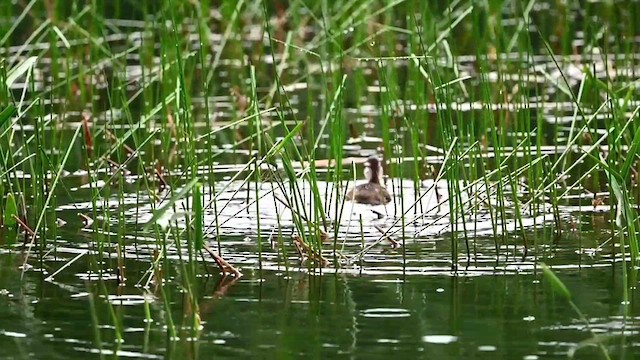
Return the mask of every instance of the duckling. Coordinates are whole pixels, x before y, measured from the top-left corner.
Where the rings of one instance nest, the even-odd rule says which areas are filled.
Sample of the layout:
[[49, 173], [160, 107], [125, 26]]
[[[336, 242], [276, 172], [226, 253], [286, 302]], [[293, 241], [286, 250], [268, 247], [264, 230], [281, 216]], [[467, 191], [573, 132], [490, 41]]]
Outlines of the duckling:
[[357, 186], [349, 191], [346, 196], [348, 200], [351, 200], [358, 203], [373, 205], [383, 205], [388, 203], [391, 201], [391, 197], [388, 191], [383, 185], [383, 170], [379, 159], [375, 156], [371, 156], [365, 163], [364, 175], [368, 182]]

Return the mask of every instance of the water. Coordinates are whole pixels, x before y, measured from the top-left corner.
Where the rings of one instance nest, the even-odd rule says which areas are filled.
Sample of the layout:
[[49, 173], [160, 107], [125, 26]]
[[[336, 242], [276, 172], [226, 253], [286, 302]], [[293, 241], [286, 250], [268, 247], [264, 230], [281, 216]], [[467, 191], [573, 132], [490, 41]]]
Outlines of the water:
[[[428, 11], [437, 21], [403, 32], [425, 19], [412, 16], [416, 4], [398, 1], [393, 10], [400, 21], [391, 28], [380, 27], [359, 4], [353, 27], [340, 28], [344, 12], [327, 7], [334, 29], [326, 33], [306, 7], [294, 7], [285, 27], [280, 14], [271, 18], [274, 39], [287, 40], [280, 31], [298, 22], [291, 44], [319, 53], [265, 46], [260, 8], [248, 6], [236, 33], [222, 36], [233, 6], [211, 10], [212, 31], [204, 62], [210, 67], [222, 50], [207, 96], [202, 92], [199, 36], [192, 14], [178, 21], [190, 55], [183, 55], [191, 109], [181, 113], [177, 102], [174, 36], [161, 10], [112, 2], [98, 22], [89, 6], [71, 23], [103, 40], [90, 50], [89, 37], [58, 24], [53, 35], [66, 34], [70, 48], [48, 53], [48, 37], [25, 44], [40, 19], [55, 19], [38, 3], [28, 18], [1, 48], [10, 69], [27, 56], [40, 56], [29, 82], [22, 78], [11, 86], [13, 99], [37, 100], [26, 115], [11, 125], [11, 156], [13, 163], [2, 162], [0, 192], [20, 190], [27, 201], [28, 224], [34, 227], [64, 152], [70, 151], [45, 219], [46, 236], [31, 246], [25, 236], [4, 228], [0, 234], [0, 359], [170, 358], [175, 359], [242, 358], [567, 359], [602, 359], [601, 345], [617, 360], [640, 357], [636, 273], [629, 269], [629, 304], [623, 304], [625, 259], [620, 255], [619, 235], [614, 235], [607, 176], [585, 154], [600, 155], [614, 166], [624, 162], [624, 147], [634, 134], [635, 93], [627, 92], [637, 73], [633, 16], [615, 14], [608, 3], [571, 4], [561, 11], [550, 1], [531, 2], [531, 24], [522, 22], [522, 9], [446, 1]], [[263, 181], [244, 181], [257, 147], [249, 137], [255, 129], [247, 97], [252, 95], [249, 65], [254, 65], [263, 132], [276, 142], [286, 136], [279, 115], [290, 129], [307, 120], [301, 136], [291, 140], [299, 149], [317, 142], [318, 187], [323, 211], [329, 218], [322, 252], [324, 267], [296, 250], [293, 239], [296, 234], [318, 235], [298, 227], [297, 220], [321, 222], [308, 179], [297, 182], [300, 193], [272, 182], [274, 174], [286, 179], [280, 152], [271, 166], [264, 165]], [[362, 173], [361, 162], [379, 149], [386, 136], [392, 139], [386, 156], [392, 204], [377, 207], [335, 203]], [[243, 272], [243, 277], [222, 277], [211, 256], [189, 253], [191, 197], [174, 198], [196, 175], [203, 184], [206, 244]], [[513, 179], [502, 177], [504, 195], [496, 192], [498, 174], [472, 185], [460, 179], [493, 170], [514, 150], [504, 172], [525, 169]], [[468, 157], [459, 158], [456, 180], [434, 179], [443, 165], [453, 137]], [[541, 263], [549, 264], [571, 292], [575, 308], [556, 292], [542, 274]], [[335, 184], [330, 142], [342, 130], [343, 184]], [[286, 59], [280, 77], [286, 97], [274, 95], [274, 64]], [[347, 77], [337, 112], [328, 112], [343, 70]], [[422, 42], [435, 47], [431, 60], [410, 57]], [[608, 137], [615, 122], [631, 124], [620, 141]], [[0, 7], [0, 27], [7, 28], [19, 15]], [[539, 40], [538, 30], [547, 35], [555, 58]], [[580, 117], [570, 92], [582, 92]], [[86, 149], [85, 131], [93, 134], [92, 155]], [[630, 199], [640, 199], [640, 189], [631, 181]], [[491, 54], [499, 42], [510, 44], [505, 53]], [[371, 54], [399, 56], [393, 60], [373, 61]], [[67, 17], [72, 5], [62, 4], [58, 20]], [[590, 127], [573, 142], [568, 142], [586, 122]], [[448, 197], [453, 184], [463, 189], [459, 197]], [[453, 82], [435, 91], [437, 77]], [[612, 22], [611, 28], [599, 27], [599, 15]], [[402, 246], [392, 247], [381, 234], [388, 234]], [[419, 40], [408, 34], [433, 31]], [[501, 32], [486, 28], [491, 22], [500, 24]], [[282, 205], [299, 195], [300, 205]], [[438, 16], [450, 2], [458, 7]], [[494, 126], [500, 149], [491, 143]], [[562, 164], [550, 170], [550, 165], [562, 155]], [[444, 42], [431, 43], [451, 29]], [[311, 127], [317, 139], [304, 139]], [[306, 167], [294, 162], [296, 172]]]
[[[278, 271], [250, 272], [235, 282], [229, 279], [221, 284], [218, 276], [198, 279], [200, 316], [203, 328], [196, 341], [189, 341], [190, 323], [184, 316], [188, 312], [178, 287], [168, 286], [173, 318], [180, 330], [175, 342], [168, 342], [163, 302], [152, 288], [147, 291], [133, 286], [117, 287], [107, 281], [107, 291], [112, 294], [115, 314], [122, 320], [125, 341], [117, 347], [113, 342], [113, 328], [109, 324], [109, 312], [96, 300], [102, 348], [96, 345], [86, 291], [96, 294], [96, 283], [84, 281], [78, 275], [70, 274], [45, 283], [37, 272], [28, 272], [21, 284], [16, 266], [23, 258], [17, 254], [2, 254], [3, 293], [0, 302], [2, 354], [6, 359], [35, 358], [97, 358], [100, 350], [104, 355], [116, 350], [123, 358], [239, 358], [386, 358], [390, 355], [407, 358], [472, 359], [535, 359], [561, 359], [591, 336], [565, 301], [552, 295], [539, 274], [507, 274], [497, 271], [493, 275], [452, 277], [444, 276], [364, 276], [337, 275], [313, 276], [298, 273], [288, 276]], [[592, 331], [607, 337], [606, 346], [615, 358], [634, 358], [638, 341], [638, 318], [620, 316], [620, 282], [613, 268], [585, 268], [559, 273], [573, 294], [578, 306], [588, 317]], [[585, 346], [577, 351], [578, 359], [601, 359], [598, 348]], [[152, 322], [146, 322], [141, 295], [145, 295], [150, 306]], [[145, 268], [147, 264], [131, 261], [129, 266]], [[69, 270], [83, 270], [86, 264], [81, 262]]]
[[[572, 351], [580, 359], [602, 359], [600, 349], [589, 344], [592, 335], [569, 303], [552, 292], [536, 262], [543, 261], [551, 264], [570, 290], [577, 307], [587, 316], [588, 325], [616, 358], [633, 358], [638, 351], [638, 317], [625, 316], [621, 302], [620, 257], [612, 256], [608, 229], [597, 226], [605, 214], [584, 212], [582, 222], [589, 230], [570, 229], [554, 240], [552, 226], [530, 227], [525, 234], [538, 242], [538, 249], [522, 260], [523, 245], [511, 231], [495, 256], [494, 238], [486, 233], [471, 237], [469, 258], [462, 244], [457, 264], [451, 258], [451, 231], [444, 225], [434, 232], [421, 232], [422, 222], [406, 227], [405, 247], [395, 249], [385, 242], [370, 247], [362, 258], [353, 256], [363, 250], [358, 222], [352, 216], [343, 218], [340, 239], [346, 241], [339, 254], [354, 261], [337, 260], [330, 250], [324, 253], [331, 263], [321, 270], [301, 263], [287, 236], [282, 240], [288, 263], [281, 256], [283, 250], [267, 238], [277, 226], [276, 201], [265, 196], [275, 196], [269, 182], [259, 184], [262, 207], [262, 257], [258, 257], [255, 206], [246, 207], [255, 199], [255, 191], [234, 191], [255, 185], [230, 184], [227, 195], [221, 195], [219, 222], [238, 221], [220, 226], [222, 254], [245, 274], [242, 278], [222, 278], [210, 257], [198, 265], [198, 277], [192, 284], [196, 290], [201, 330], [193, 332], [192, 309], [180, 275], [179, 259], [188, 257], [186, 250], [177, 251], [170, 236], [164, 272], [150, 281], [147, 272], [159, 249], [154, 236], [143, 226], [152, 217], [146, 200], [117, 202], [119, 195], [101, 202], [110, 214], [127, 213], [124, 253], [127, 281], [119, 287], [116, 247], [118, 219], [98, 219], [98, 231], [85, 227], [76, 215], [83, 205], [80, 201], [59, 205], [56, 213], [68, 223], [59, 228], [55, 251], [48, 252], [41, 263], [33, 254], [23, 280], [21, 267], [26, 255], [19, 245], [4, 248], [0, 254], [0, 346], [3, 358], [86, 358], [111, 357], [114, 352], [122, 358], [386, 358], [391, 354], [402, 358], [477, 359], [564, 359]], [[380, 238], [373, 225], [392, 226], [394, 203], [377, 209], [388, 214], [382, 219], [370, 218], [363, 224], [365, 247]], [[285, 234], [293, 233], [291, 214], [280, 208], [280, 227]], [[95, 272], [97, 241], [103, 241], [103, 273]], [[123, 343], [116, 342], [113, 316], [121, 323]], [[411, 181], [406, 183], [404, 202], [413, 202]], [[180, 215], [172, 212], [164, 216], [179, 221], [174, 230], [184, 230]], [[419, 214], [420, 221], [439, 215], [437, 209]], [[355, 207], [352, 214], [368, 214], [370, 207]], [[169, 336], [169, 317], [177, 327], [175, 337]], [[635, 301], [628, 307], [629, 314], [638, 313]], [[157, 278], [164, 278], [164, 294], [157, 285]], [[209, 233], [209, 243], [215, 248], [214, 233]], [[205, 214], [207, 225], [215, 220]], [[150, 322], [144, 314], [148, 305]], [[430, 208], [425, 196], [425, 209]]]

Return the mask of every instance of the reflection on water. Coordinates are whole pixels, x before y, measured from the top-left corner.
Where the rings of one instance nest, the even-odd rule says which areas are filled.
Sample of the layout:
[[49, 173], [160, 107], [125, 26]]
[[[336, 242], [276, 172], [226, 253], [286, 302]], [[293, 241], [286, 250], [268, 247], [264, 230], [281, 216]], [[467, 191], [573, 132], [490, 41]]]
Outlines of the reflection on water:
[[[195, 285], [200, 323], [195, 334], [190, 321], [191, 307], [180, 279], [179, 261], [189, 256], [185, 248], [179, 251], [172, 240], [185, 228], [189, 202], [183, 198], [157, 221], [170, 245], [163, 249], [152, 231], [144, 227], [161, 204], [137, 192], [100, 200], [96, 227], [86, 227], [76, 213], [92, 205], [60, 197], [56, 213], [68, 223], [59, 229], [55, 250], [45, 254], [41, 263], [34, 257], [22, 283], [20, 277], [24, 254], [18, 246], [4, 249], [0, 255], [0, 346], [15, 358], [87, 358], [101, 355], [139, 358], [280, 357], [348, 357], [381, 358], [393, 353], [404, 358], [472, 359], [515, 358], [565, 358], [570, 352], [581, 358], [601, 358], [588, 329], [564, 299], [556, 298], [542, 278], [537, 262], [551, 263], [572, 292], [577, 305], [587, 316], [590, 328], [614, 355], [633, 359], [638, 336], [636, 317], [622, 317], [620, 270], [606, 219], [594, 220], [607, 214], [605, 206], [580, 207], [577, 201], [562, 204], [563, 221], [568, 230], [558, 235], [553, 229], [544, 203], [539, 214], [523, 213], [519, 222], [510, 208], [504, 225], [494, 230], [483, 206], [470, 210], [464, 220], [457, 221], [465, 231], [451, 231], [446, 183], [425, 182], [416, 194], [412, 181], [391, 181], [395, 201], [386, 206], [372, 207], [346, 203], [340, 219], [332, 221], [331, 236], [323, 248], [329, 263], [321, 272], [303, 263], [292, 245], [295, 214], [275, 198], [288, 196], [272, 183], [249, 184], [220, 182], [216, 185], [227, 189], [216, 196], [217, 217], [211, 202], [204, 215], [208, 242], [214, 246], [218, 230], [222, 255], [246, 274], [241, 279], [221, 278], [211, 259], [200, 263]], [[164, 293], [154, 281], [148, 282], [150, 264], [165, 249], [168, 262], [162, 266]], [[117, 260], [116, 239], [121, 239], [127, 279], [124, 286], [117, 286], [121, 272]], [[375, 226], [390, 230], [405, 246], [396, 249], [379, 240], [382, 234]], [[462, 195], [462, 202], [474, 205], [472, 194], [483, 194], [482, 187]], [[421, 211], [409, 211], [404, 226], [397, 222], [402, 210], [420, 206]], [[321, 193], [330, 195], [335, 189], [331, 183], [319, 182]], [[335, 201], [321, 204], [327, 214], [336, 214]], [[124, 341], [116, 340], [114, 318], [118, 320]], [[525, 257], [522, 234], [530, 239], [530, 250]], [[169, 336], [169, 317], [178, 329], [174, 337]], [[310, 197], [303, 202], [309, 214], [314, 208]], [[121, 235], [116, 224], [127, 226], [127, 232]], [[95, 273], [98, 260], [104, 270]], [[491, 203], [496, 198], [484, 197], [484, 203]], [[279, 230], [281, 239], [269, 237]], [[629, 313], [634, 313], [637, 306], [632, 302]]]
[[[313, 276], [294, 274], [285, 279], [285, 275], [274, 271], [250, 272], [230, 287], [221, 290], [216, 276], [198, 279], [199, 302], [202, 331], [196, 341], [188, 341], [191, 326], [183, 317], [184, 303], [179, 287], [168, 287], [172, 313], [178, 327], [180, 340], [168, 342], [163, 301], [132, 285], [116, 288], [114, 282], [107, 282], [115, 314], [122, 323], [124, 342], [116, 347], [107, 309], [97, 301], [101, 346], [96, 343], [86, 290], [96, 294], [96, 283], [83, 281], [72, 273], [86, 267], [85, 262], [73, 264], [69, 272], [52, 282], [43, 282], [38, 272], [28, 272], [22, 285], [15, 269], [15, 261], [21, 260], [17, 254], [2, 254], [1, 280], [4, 292], [0, 298], [0, 343], [6, 358], [84, 358], [116, 352], [122, 357], [157, 358], [168, 356], [175, 358], [247, 357], [280, 358], [286, 357], [319, 358], [338, 357], [387, 358], [391, 352], [402, 358], [474, 359], [505, 358], [566, 358], [567, 352], [575, 351], [578, 358], [601, 359], [598, 348], [579, 344], [590, 336], [584, 324], [577, 322], [575, 313], [564, 301], [553, 296], [538, 274], [503, 275], [474, 277], [416, 276], [404, 279], [393, 276], [363, 277], [344, 275]], [[616, 358], [634, 358], [634, 343], [638, 342], [638, 318], [619, 316], [621, 283], [614, 274], [620, 269], [602, 268], [587, 268], [577, 271], [560, 272], [574, 296], [576, 303], [587, 316], [594, 332], [607, 335], [606, 346]], [[146, 263], [128, 262], [130, 274], [146, 270]], [[145, 319], [144, 302], [150, 307], [151, 321]]]

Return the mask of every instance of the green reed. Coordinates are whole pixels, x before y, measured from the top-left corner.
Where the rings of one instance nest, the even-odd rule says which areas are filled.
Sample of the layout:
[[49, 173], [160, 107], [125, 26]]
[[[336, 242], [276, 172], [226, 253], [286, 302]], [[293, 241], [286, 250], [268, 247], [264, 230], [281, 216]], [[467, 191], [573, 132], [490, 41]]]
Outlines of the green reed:
[[[292, 1], [282, 15], [268, 2], [223, 2], [218, 8], [212, 2], [142, 1], [133, 3], [92, 1], [83, 5], [58, 2], [50, 9], [34, 0], [14, 9], [0, 4], [0, 16], [15, 19], [1, 28], [0, 48], [21, 47], [4, 53], [0, 69], [0, 210], [25, 215], [39, 237], [39, 261], [49, 249], [56, 250], [55, 209], [61, 197], [82, 201], [69, 190], [63, 171], [86, 170], [91, 206], [92, 225], [97, 252], [92, 269], [107, 273], [112, 260], [101, 261], [115, 250], [118, 269], [127, 263], [128, 233], [151, 234], [157, 255], [144, 278], [162, 267], [167, 280], [177, 273], [193, 310], [192, 325], [196, 325], [198, 256], [213, 232], [219, 255], [227, 251], [220, 215], [230, 205], [219, 200], [235, 180], [247, 185], [247, 195], [258, 219], [255, 249], [262, 269], [265, 233], [276, 235], [279, 260], [289, 273], [293, 244], [277, 213], [277, 227], [269, 230], [259, 218], [264, 204], [262, 164], [279, 168], [272, 177], [275, 209], [293, 212], [293, 228], [315, 252], [329, 249], [320, 241], [325, 232], [333, 235], [333, 266], [339, 267], [347, 239], [340, 239], [343, 219], [348, 217], [344, 194], [359, 176], [355, 167], [344, 166], [349, 136], [369, 135], [381, 139], [375, 143], [359, 143], [365, 151], [381, 147], [395, 198], [408, 196], [401, 179], [413, 181], [413, 206], [395, 204], [389, 233], [402, 235], [403, 264], [407, 264], [408, 223], [434, 221], [420, 216], [430, 210], [423, 200], [430, 189], [422, 188], [424, 178], [445, 182], [450, 198], [434, 206], [448, 210], [452, 265], [476, 255], [478, 214], [486, 212], [492, 227], [496, 265], [509, 249], [535, 255], [546, 238], [535, 231], [549, 231], [544, 221], [526, 229], [524, 218], [541, 216], [549, 204], [559, 234], [567, 225], [561, 214], [569, 196], [586, 189], [593, 193], [609, 191], [612, 215], [620, 212], [620, 224], [612, 224], [623, 258], [638, 261], [637, 216], [631, 194], [640, 141], [634, 86], [609, 74], [598, 79], [588, 67], [576, 83], [567, 70], [573, 54], [589, 58], [589, 48], [601, 44], [605, 67], [610, 55], [621, 55], [620, 67], [633, 66], [636, 44], [624, 34], [636, 33], [633, 17], [622, 17], [601, 4], [585, 4], [585, 18], [597, 17], [614, 28], [590, 20], [581, 25], [585, 37], [577, 40], [566, 15], [541, 16], [533, 2], [502, 2], [349, 1], [342, 3]], [[136, 208], [148, 202], [153, 214], [148, 227], [130, 223], [126, 211], [126, 194], [136, 189]], [[170, 336], [178, 334], [172, 319], [170, 290], [159, 280]], [[218, 163], [244, 164], [226, 180], [216, 173]], [[261, 36], [248, 47], [244, 37], [250, 24], [260, 24]], [[76, 126], [81, 110], [89, 110], [93, 117], [89, 127]], [[130, 28], [113, 20], [129, 16], [141, 20], [142, 26]], [[246, 109], [228, 93], [232, 85], [249, 101]], [[364, 226], [361, 221], [359, 261], [364, 265]], [[505, 8], [513, 11], [512, 25], [502, 25]], [[51, 64], [47, 75], [36, 81], [36, 71], [45, 68], [45, 59]], [[568, 113], [570, 121], [565, 132], [556, 117]], [[165, 229], [152, 226], [165, 217], [170, 219]], [[463, 110], [453, 104], [477, 104], [478, 108]], [[212, 224], [202, 223], [207, 210], [213, 213]], [[320, 159], [332, 166], [323, 177]], [[58, 123], [74, 127], [70, 132], [56, 129]], [[544, 102], [556, 102], [550, 109], [535, 108]], [[336, 186], [324, 193], [323, 179]], [[18, 125], [34, 125], [33, 132], [18, 129]], [[508, 222], [516, 222], [515, 234], [507, 229]], [[25, 91], [9, 89], [23, 81]], [[20, 35], [29, 19], [31, 32]], [[166, 180], [166, 188], [159, 190], [160, 177]], [[366, 113], [366, 105], [374, 105], [376, 112]], [[549, 145], [557, 149], [553, 155], [546, 152]], [[33, 175], [29, 178], [19, 176], [19, 170]], [[219, 19], [208, 13], [219, 9]], [[96, 78], [106, 79], [99, 89]], [[57, 123], [47, 114], [60, 115]], [[303, 91], [288, 87], [302, 84]], [[178, 261], [169, 257], [176, 250]], [[312, 26], [305, 36], [303, 26]], [[569, 113], [562, 104], [572, 104]]]
[[[470, 8], [462, 4], [457, 8], [452, 8], [449, 17], [445, 17], [437, 21], [427, 17], [421, 17], [419, 21], [409, 18], [403, 30], [384, 28], [376, 37], [367, 36], [360, 26], [356, 26], [354, 33], [358, 40], [356, 44], [366, 43], [373, 58], [379, 58], [391, 56], [391, 60], [385, 61], [387, 65], [401, 62], [400, 57], [395, 58], [393, 50], [381, 51], [383, 44], [387, 50], [400, 39], [399, 34], [406, 35], [416, 48], [423, 53], [432, 53], [437, 56], [443, 54], [454, 61], [457, 50], [447, 38], [455, 27], [468, 23], [478, 28], [482, 27], [481, 22], [487, 17], [497, 16], [500, 2], [495, 3], [479, 12], [470, 12]], [[172, 88], [177, 90], [179, 97], [176, 105], [181, 111], [173, 115], [182, 117], [179, 121], [183, 128], [176, 124], [179, 138], [188, 139], [192, 130], [190, 116], [189, 94], [186, 90], [189, 84], [193, 84], [194, 75], [189, 68], [194, 65], [183, 64], [181, 55], [185, 50], [185, 43], [174, 34], [180, 31], [175, 25], [189, 13], [185, 8], [168, 2], [163, 10], [166, 17], [175, 16], [172, 35], [167, 32], [162, 32], [159, 39], [161, 52], [168, 57], [163, 66], [170, 69], [169, 73], [176, 76], [168, 76], [161, 82], [165, 92], [173, 92]], [[379, 86], [384, 86], [391, 90], [382, 93], [382, 119], [380, 126], [386, 156], [398, 155], [393, 149], [399, 138], [410, 139], [409, 146], [414, 157], [420, 158], [422, 150], [421, 137], [429, 132], [429, 121], [409, 123], [406, 128], [399, 128], [400, 136], [393, 138], [391, 124], [396, 116], [391, 113], [395, 110], [395, 101], [402, 98], [402, 92], [394, 93], [393, 89], [398, 87], [400, 74], [396, 70], [394, 65], [381, 67], [379, 65], [377, 70], [382, 76]], [[52, 30], [44, 31], [45, 27], [35, 33], [39, 35], [46, 32], [51, 41], [65, 39], [67, 43], [72, 42], [75, 34], [68, 32], [75, 32], [84, 40], [97, 46], [92, 49], [91, 56], [97, 60], [106, 55], [112, 56], [114, 61], [118, 60], [117, 54], [111, 54], [109, 49], [93, 40], [93, 35], [105, 30], [104, 20], [96, 10], [97, 5], [94, 1], [93, 7], [78, 9], [72, 15], [74, 22], [61, 26], [51, 27]], [[414, 100], [422, 98], [423, 94], [436, 93], [440, 91], [439, 102], [445, 103], [451, 103], [455, 96], [467, 92], [466, 80], [461, 79], [457, 74], [456, 65], [451, 70], [432, 64], [427, 71], [431, 73], [426, 82], [418, 67], [411, 66], [408, 80], [408, 84], [424, 84], [428, 86], [411, 86], [411, 90], [415, 92]], [[497, 28], [492, 31], [478, 31], [478, 39], [472, 37], [465, 39], [460, 48], [473, 41], [480, 39], [480, 49], [487, 53], [494, 47], [498, 50], [510, 51], [514, 49], [523, 54], [532, 52], [531, 35], [525, 31], [530, 20], [531, 7], [529, 3], [522, 11], [522, 18], [518, 20], [516, 33], [506, 33]], [[340, 18], [348, 13], [343, 9], [335, 9], [326, 4], [320, 7], [328, 27], [324, 33], [320, 33], [312, 43], [319, 44], [323, 52], [317, 52], [318, 56], [327, 57], [331, 59], [344, 60], [346, 54], [350, 54], [354, 50], [354, 46], [343, 48], [339, 46], [341, 39], [337, 34], [346, 29], [350, 23]], [[495, 118], [492, 111], [487, 109], [485, 113], [487, 119], [494, 119], [488, 122], [483, 121], [483, 125], [490, 129], [489, 136], [494, 146], [496, 161], [500, 162], [502, 151], [508, 144], [506, 133], [510, 126], [505, 118], [506, 114], [502, 111]], [[457, 127], [457, 131], [449, 130], [437, 133], [441, 135], [435, 141], [444, 144], [454, 131], [461, 140], [460, 145], [464, 144], [475, 135], [472, 127], [467, 128], [455, 125], [460, 121], [453, 116], [451, 111], [445, 111], [443, 116], [438, 115], [440, 126]], [[485, 89], [480, 95], [480, 99], [487, 104], [491, 104], [501, 100], [497, 95], [500, 90], [509, 90], [501, 79], [496, 85], [485, 80]], [[383, 13], [377, 11], [369, 10], [367, 4], [360, 4], [350, 3], [357, 9], [356, 13], [349, 15], [355, 24], [363, 24], [368, 17]], [[251, 7], [246, 7], [241, 3], [231, 9], [231, 16], [227, 30], [234, 28], [233, 24], [242, 11], [253, 11]], [[331, 137], [332, 145], [332, 157], [336, 159], [336, 164], [340, 164], [342, 138]], [[321, 83], [326, 84], [333, 82], [341, 76], [340, 72], [330, 68], [328, 72], [322, 71]], [[524, 124], [530, 121], [526, 116], [522, 117], [516, 112], [514, 123], [516, 133], [525, 132]], [[503, 200], [505, 196], [507, 183], [498, 185], [498, 209], [504, 209], [506, 204]], [[222, 52], [216, 52], [212, 61], [214, 66], [207, 72], [206, 79], [213, 79], [214, 71], [219, 65]], [[426, 38], [435, 40], [434, 45], [424, 46], [424, 40], [413, 32], [419, 26], [426, 31]], [[171, 137], [166, 135], [171, 132], [166, 122], [162, 132], [164, 141], [166, 153], [170, 153]], [[191, 165], [193, 173], [194, 160], [193, 155], [194, 146], [190, 141], [182, 142], [186, 147], [185, 152], [193, 158], [185, 160]], [[335, 116], [330, 117], [331, 129], [338, 130], [340, 109], [343, 103], [340, 103]], [[87, 94], [91, 94], [91, 88], [86, 86], [84, 82], [79, 82], [82, 101], [87, 101]], [[413, 14], [435, 9], [419, 6], [413, 1], [409, 8]], [[420, 168], [417, 161], [413, 162], [413, 179], [417, 190]], [[461, 173], [450, 172], [447, 177], [451, 184], [467, 176]], [[487, 69], [495, 66], [500, 67], [508, 66], [498, 59], [494, 64], [488, 60], [482, 65]], [[145, 108], [154, 98], [153, 93], [146, 91], [150, 87], [144, 86]], [[85, 68], [81, 66], [78, 70], [77, 80], [92, 71], [91, 67]], [[200, 63], [204, 66], [208, 52], [206, 47], [199, 51]], [[68, 52], [66, 54], [56, 53], [57, 48], [53, 48], [52, 56], [56, 57], [69, 56], [79, 56], [78, 53]], [[232, 42], [229, 38], [231, 31], [224, 31], [223, 46], [227, 45], [232, 46]], [[206, 151], [210, 153], [205, 161], [210, 168], [213, 162], [212, 147], [208, 146]], [[206, 107], [210, 102], [206, 100], [209, 95], [208, 84], [213, 83], [208, 81], [203, 84]], [[67, 91], [70, 91], [70, 82], [74, 79], [73, 75], [58, 83], [66, 85]], [[198, 19], [201, 33], [200, 38], [207, 40], [208, 32], [202, 30], [202, 19]], [[583, 91], [572, 99], [580, 107]], [[170, 114], [177, 109], [171, 110], [163, 103], [163, 111], [166, 116]], [[501, 223], [510, 216], [503, 211], [499, 210]], [[62, 17], [68, 12], [60, 5], [57, 16]], [[325, 96], [329, 95], [328, 86], [321, 86], [321, 91]], [[116, 159], [121, 157], [119, 147], [114, 145]], [[391, 20], [390, 13], [385, 13], [382, 18], [385, 22]], [[443, 84], [453, 84], [444, 91], [437, 88]], [[91, 24], [85, 30], [77, 25], [84, 22]], [[562, 163], [565, 167], [570, 156], [562, 156]], [[87, 22], [85, 15], [91, 15], [97, 21]], [[280, 93], [281, 85], [275, 85], [271, 88]], [[323, 111], [330, 113], [329, 107], [322, 103]], [[113, 82], [112, 87], [122, 87], [123, 83]], [[362, 93], [362, 85], [356, 84], [358, 94]], [[396, 175], [395, 165], [391, 165], [391, 175]], [[335, 179], [338, 179], [342, 171], [338, 167]], [[121, 101], [110, 102], [111, 107], [117, 106]], [[138, 130], [128, 135], [133, 138], [137, 137]], [[270, 11], [266, 9], [261, 10], [266, 18]], [[498, 123], [497, 127], [485, 126], [490, 123]], [[311, 176], [315, 176], [314, 161], [312, 167]], [[282, 74], [283, 68], [278, 68], [279, 78]], [[575, 127], [577, 116], [572, 124], [572, 132]], [[309, 125], [310, 133], [314, 134], [313, 126]], [[396, 10], [396, 5], [391, 5], [387, 8]], [[567, 44], [568, 39], [562, 39], [561, 44]], [[501, 44], [508, 44], [504, 50], [500, 48]], [[69, 62], [66, 62], [66, 70], [70, 71]], [[566, 84], [560, 88], [568, 92]], [[263, 143], [258, 135], [257, 144]], [[208, 117], [211, 110], [207, 108], [206, 112]], [[526, 81], [522, 81], [523, 87], [527, 85]], [[595, 80], [595, 86], [602, 86]], [[293, 21], [301, 21], [294, 16]], [[208, 139], [207, 143], [211, 145], [212, 140]], [[445, 29], [440, 33], [433, 31]], [[454, 186], [452, 192], [458, 191]], [[293, 48], [286, 45], [285, 49]], [[261, 15], [259, 10], [255, 15]], [[371, 42], [372, 38], [379, 40]], [[139, 144], [139, 139], [133, 141]], [[503, 178], [500, 173], [497, 178]], [[141, 9], [148, 9], [145, 5]], [[291, 39], [290, 32], [287, 38]], [[315, 156], [308, 157], [313, 160]], [[141, 68], [146, 72], [146, 67]], [[33, 38], [34, 41], [41, 38]], [[527, 150], [532, 148], [525, 146]]]
[[[594, 329], [590, 326], [588, 318], [586, 317], [574, 302], [571, 293], [564, 283], [562, 282], [548, 265], [541, 263], [544, 277], [553, 291], [569, 304], [579, 317], [582, 323], [584, 323], [591, 335], [595, 343], [599, 348], [606, 359], [611, 359], [607, 349], [603, 344], [603, 339], [600, 339]], [[571, 350], [569, 354], [575, 353], [575, 351], [579, 350], [580, 346]]]

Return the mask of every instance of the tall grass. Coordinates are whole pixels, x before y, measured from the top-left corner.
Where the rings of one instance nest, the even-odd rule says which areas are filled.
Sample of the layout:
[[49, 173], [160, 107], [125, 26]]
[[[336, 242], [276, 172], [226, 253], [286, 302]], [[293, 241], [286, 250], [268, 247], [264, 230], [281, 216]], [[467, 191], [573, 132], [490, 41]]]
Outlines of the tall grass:
[[[452, 272], [471, 264], [482, 245], [474, 233], [485, 215], [491, 226], [495, 262], [537, 259], [547, 240], [537, 233], [553, 231], [560, 240], [570, 227], [562, 208], [573, 203], [572, 195], [609, 193], [610, 214], [615, 214], [610, 243], [618, 241], [624, 277], [638, 263], [638, 218], [630, 189], [637, 188], [640, 130], [633, 78], [636, 45], [629, 35], [638, 32], [634, 17], [614, 12], [608, 3], [589, 3], [578, 13], [572, 3], [549, 12], [532, 1], [347, 1], [343, 3], [290, 1], [287, 8], [272, 2], [148, 1], [129, 2], [93, 0], [85, 4], [31, 1], [16, 7], [0, 6], [0, 18], [15, 19], [0, 26], [0, 189], [4, 226], [16, 229], [19, 219], [35, 236], [26, 239], [28, 263], [35, 252], [41, 265], [57, 250], [56, 209], [61, 202], [92, 204], [77, 211], [93, 219], [91, 250], [87, 266], [102, 277], [115, 271], [122, 282], [146, 284], [157, 281], [167, 313], [167, 333], [176, 338], [179, 326], [170, 313], [172, 300], [164, 287], [169, 278], [184, 289], [192, 335], [197, 337], [199, 288], [197, 279], [208, 269], [199, 262], [207, 242], [216, 242], [216, 256], [226, 257], [224, 212], [236, 198], [247, 198], [242, 211], [258, 216], [255, 228], [244, 229], [255, 245], [258, 269], [265, 269], [268, 240], [275, 236], [279, 265], [292, 269], [298, 235], [308, 260], [302, 267], [309, 271], [325, 271], [322, 253], [332, 252], [332, 268], [341, 268], [345, 258], [367, 267], [365, 256], [388, 236], [400, 236], [402, 265], [405, 269], [411, 257], [406, 248], [419, 236], [409, 229], [425, 230], [444, 218]], [[344, 195], [362, 170], [359, 165], [370, 152], [383, 156], [394, 203], [388, 206], [386, 227], [378, 239], [365, 244], [365, 219], [352, 217]], [[136, 242], [151, 239], [157, 253], [145, 274], [125, 274], [133, 232]], [[141, 225], [129, 219], [127, 200], [135, 192], [137, 210], [149, 204], [150, 222]], [[266, 206], [274, 208], [277, 227], [259, 217]], [[90, 191], [84, 198], [70, 189], [74, 183], [86, 183]], [[445, 189], [447, 196], [430, 204], [426, 196]], [[220, 164], [239, 164], [235, 171], [220, 175]], [[360, 230], [356, 239], [347, 238], [352, 220]], [[361, 250], [347, 254], [344, 243], [360, 243]], [[574, 11], [584, 18], [577, 26], [565, 13]], [[281, 220], [286, 212], [293, 218], [289, 224]], [[547, 214], [553, 214], [553, 228], [548, 227]], [[270, 187], [263, 187], [268, 174]]]

